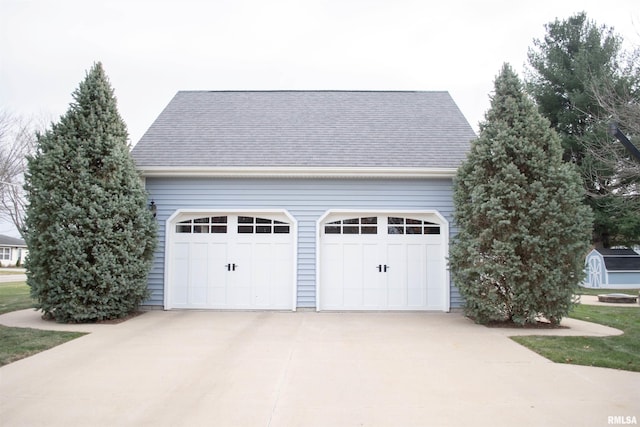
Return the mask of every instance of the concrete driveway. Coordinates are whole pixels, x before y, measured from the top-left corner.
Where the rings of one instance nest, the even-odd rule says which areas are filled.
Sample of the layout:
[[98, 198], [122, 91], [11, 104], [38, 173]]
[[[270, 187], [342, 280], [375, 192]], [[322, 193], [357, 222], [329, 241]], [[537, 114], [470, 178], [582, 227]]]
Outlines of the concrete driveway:
[[[367, 313], [151, 311], [121, 324], [77, 326], [49, 324], [40, 320], [38, 314], [28, 310], [0, 316], [0, 323], [45, 328], [92, 330], [91, 334], [42, 353], [0, 368], [0, 426], [439, 426], [607, 426], [619, 416], [640, 418], [640, 374], [606, 369], [554, 364], [513, 342], [506, 336], [514, 331], [477, 326], [459, 314], [431, 313]], [[605, 335], [616, 331], [576, 320], [560, 333]]]

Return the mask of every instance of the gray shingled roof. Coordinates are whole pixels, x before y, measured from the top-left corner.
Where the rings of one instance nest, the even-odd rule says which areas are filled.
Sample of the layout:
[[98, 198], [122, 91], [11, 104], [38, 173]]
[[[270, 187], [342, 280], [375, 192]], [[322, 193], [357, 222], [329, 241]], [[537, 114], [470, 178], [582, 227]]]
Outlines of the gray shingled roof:
[[24, 240], [4, 235], [0, 235], [0, 246], [9, 247], [7, 246], [16, 247], [26, 247], [26, 244]]
[[172, 100], [131, 151], [139, 168], [154, 167], [365, 167], [456, 168], [465, 157], [475, 133], [447, 92], [339, 91], [180, 91]]

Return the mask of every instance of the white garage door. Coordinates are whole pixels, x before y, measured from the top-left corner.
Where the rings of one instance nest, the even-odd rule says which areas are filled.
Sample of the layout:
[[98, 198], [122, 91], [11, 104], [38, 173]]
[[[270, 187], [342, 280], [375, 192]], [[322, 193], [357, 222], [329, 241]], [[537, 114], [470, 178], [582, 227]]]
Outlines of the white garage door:
[[320, 225], [320, 310], [448, 310], [448, 288], [445, 259], [446, 230], [439, 217], [433, 214], [397, 214], [389, 215], [361, 214], [357, 216], [341, 214], [328, 216]]
[[284, 213], [252, 214], [218, 213], [204, 214], [183, 214], [170, 222], [171, 232], [168, 295], [167, 308], [265, 309], [294, 309], [293, 292], [294, 229], [291, 220]]

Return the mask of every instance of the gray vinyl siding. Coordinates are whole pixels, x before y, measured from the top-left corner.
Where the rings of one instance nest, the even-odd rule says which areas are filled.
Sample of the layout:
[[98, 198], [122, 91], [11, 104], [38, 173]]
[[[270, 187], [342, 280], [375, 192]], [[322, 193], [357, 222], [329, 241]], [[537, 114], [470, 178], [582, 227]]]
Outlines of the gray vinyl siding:
[[[438, 210], [451, 224], [453, 207], [452, 196], [452, 181], [448, 179], [329, 179], [185, 178], [146, 178], [146, 186], [150, 198], [157, 204], [158, 236], [158, 246], [149, 279], [149, 287], [152, 293], [147, 305], [163, 306], [163, 298], [165, 234], [165, 222], [177, 209], [227, 209], [232, 210], [253, 209], [285, 209], [298, 220], [297, 292], [297, 308], [316, 307], [315, 291], [316, 285], [316, 220], [329, 209], [380, 210]], [[461, 301], [457, 288], [451, 286], [451, 308], [460, 307]]]

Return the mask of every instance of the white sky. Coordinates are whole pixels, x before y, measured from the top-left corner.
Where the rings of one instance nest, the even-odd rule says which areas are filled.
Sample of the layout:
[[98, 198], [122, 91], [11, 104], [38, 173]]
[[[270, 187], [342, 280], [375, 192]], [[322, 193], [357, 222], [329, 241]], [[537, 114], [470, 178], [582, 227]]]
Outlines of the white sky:
[[640, 7], [637, 0], [504, 0], [473, 1], [449, 0], [207, 0], [0, 0], [0, 107], [24, 116], [37, 116], [56, 121], [68, 109], [72, 93], [94, 62], [101, 60], [116, 92], [120, 113], [128, 126], [132, 143], [138, 140], [178, 90], [448, 90], [474, 129], [487, 111], [494, 78], [504, 62], [509, 62], [522, 77], [528, 48], [545, 34], [544, 25], [557, 17], [563, 20], [582, 10], [600, 25], [613, 26], [630, 46], [640, 46]]
[[207, 90], [339, 89], [346, 90], [448, 90], [474, 128], [488, 107], [493, 81], [503, 62], [509, 62], [521, 75], [532, 40], [544, 36], [544, 25], [557, 17], [564, 19], [581, 10], [598, 23], [613, 26], [631, 45], [640, 45], [640, 7], [635, 0], [472, 1], [384, 0], [211, 0], [207, 1], [187, 0], [0, 0], [0, 106], [22, 115], [40, 114], [56, 121], [67, 109], [72, 93], [94, 61], [102, 61], [116, 93], [120, 112], [129, 128], [132, 142], [136, 142], [178, 90], [196, 89]]

